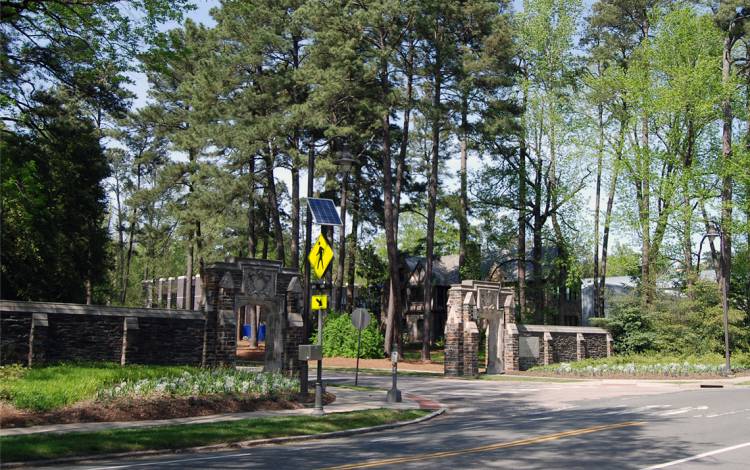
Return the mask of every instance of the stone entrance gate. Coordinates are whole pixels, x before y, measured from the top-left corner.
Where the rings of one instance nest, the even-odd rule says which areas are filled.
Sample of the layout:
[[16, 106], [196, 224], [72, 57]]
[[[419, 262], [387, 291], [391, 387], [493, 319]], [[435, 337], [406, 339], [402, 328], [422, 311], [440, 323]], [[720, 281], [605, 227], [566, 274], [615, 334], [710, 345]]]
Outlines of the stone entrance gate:
[[527, 369], [535, 365], [549, 364], [555, 362], [574, 361], [586, 358], [609, 357], [612, 353], [612, 337], [605, 329], [590, 327], [568, 327], [548, 325], [517, 325], [515, 321], [513, 289], [504, 287], [499, 283], [482, 281], [467, 280], [451, 286], [448, 295], [448, 312], [445, 330], [445, 353], [444, 372], [446, 376], [479, 376], [478, 354], [481, 324], [486, 333], [486, 373], [494, 374]]
[[445, 359], [444, 366], [445, 376], [477, 376], [479, 372], [478, 356], [479, 346], [479, 323], [486, 324], [487, 354], [487, 373], [494, 374], [504, 372], [505, 333], [505, 325], [513, 320], [513, 293], [511, 289], [503, 288], [499, 283], [467, 280], [450, 288], [448, 296], [448, 311], [445, 332]]

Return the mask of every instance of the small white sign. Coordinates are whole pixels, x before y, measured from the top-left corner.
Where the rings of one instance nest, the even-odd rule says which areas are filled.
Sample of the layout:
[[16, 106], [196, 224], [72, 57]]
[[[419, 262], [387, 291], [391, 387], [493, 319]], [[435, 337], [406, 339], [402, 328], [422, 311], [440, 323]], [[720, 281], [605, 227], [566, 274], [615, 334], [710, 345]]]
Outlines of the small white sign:
[[394, 364], [398, 362], [398, 353], [397, 351], [393, 351], [391, 354], [391, 360]]

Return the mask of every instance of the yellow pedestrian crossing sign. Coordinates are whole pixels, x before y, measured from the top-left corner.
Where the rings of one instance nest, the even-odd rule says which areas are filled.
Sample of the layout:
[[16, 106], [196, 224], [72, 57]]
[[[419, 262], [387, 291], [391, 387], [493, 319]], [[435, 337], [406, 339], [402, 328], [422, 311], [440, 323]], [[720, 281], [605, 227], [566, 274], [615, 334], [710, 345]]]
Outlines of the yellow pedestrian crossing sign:
[[322, 279], [333, 257], [333, 251], [326, 241], [325, 237], [321, 233], [312, 248], [308, 256], [308, 260], [313, 271], [318, 279]]
[[322, 295], [313, 295], [311, 299], [311, 306], [313, 310], [323, 310], [327, 309], [327, 304], [328, 296], [324, 294]]

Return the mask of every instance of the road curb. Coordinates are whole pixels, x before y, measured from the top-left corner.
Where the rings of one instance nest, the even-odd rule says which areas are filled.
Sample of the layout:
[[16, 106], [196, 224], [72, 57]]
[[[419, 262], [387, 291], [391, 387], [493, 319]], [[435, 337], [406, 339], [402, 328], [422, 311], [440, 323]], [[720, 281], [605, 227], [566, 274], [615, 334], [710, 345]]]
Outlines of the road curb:
[[148, 450], [132, 452], [72, 457], [58, 459], [3, 463], [2, 468], [22, 468], [43, 465], [54, 465], [70, 463], [83, 463], [106, 459], [116, 459], [122, 457], [136, 457], [166, 455], [206, 451], [215, 451], [253, 447], [268, 444], [280, 444], [292, 442], [336, 438], [387, 430], [422, 423], [445, 413], [448, 408], [442, 407], [422, 417], [410, 420], [374, 426], [316, 434], [259, 439], [222, 444], [175, 449]]

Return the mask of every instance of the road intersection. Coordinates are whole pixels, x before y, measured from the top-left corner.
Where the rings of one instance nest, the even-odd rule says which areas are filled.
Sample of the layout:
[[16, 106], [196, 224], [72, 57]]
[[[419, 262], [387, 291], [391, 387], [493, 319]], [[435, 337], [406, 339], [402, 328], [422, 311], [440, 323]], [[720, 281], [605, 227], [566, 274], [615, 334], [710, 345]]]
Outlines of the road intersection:
[[[449, 409], [444, 415], [424, 423], [404, 428], [349, 437], [283, 445], [272, 445], [212, 453], [195, 453], [90, 462], [75, 468], [123, 469], [128, 468], [291, 468], [295, 469], [316, 468], [571, 468], [703, 468], [742, 469], [750, 467], [750, 388], [727, 384], [725, 388], [700, 388], [700, 383], [624, 380], [603, 380], [572, 382], [531, 382], [445, 379], [440, 377], [403, 377], [398, 381], [402, 390], [440, 403]], [[387, 389], [389, 377], [360, 376], [360, 385]], [[332, 373], [328, 380], [352, 380], [348, 373]]]

